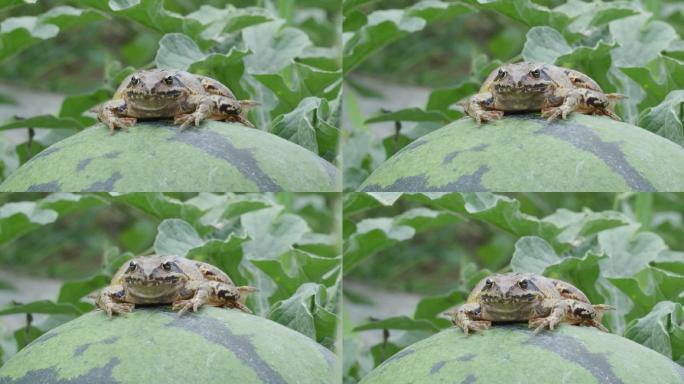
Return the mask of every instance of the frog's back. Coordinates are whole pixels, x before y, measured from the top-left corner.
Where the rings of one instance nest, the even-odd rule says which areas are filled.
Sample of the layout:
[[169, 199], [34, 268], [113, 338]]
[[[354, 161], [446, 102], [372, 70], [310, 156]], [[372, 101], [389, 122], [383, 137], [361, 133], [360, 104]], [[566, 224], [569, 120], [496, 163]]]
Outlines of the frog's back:
[[600, 92], [603, 92], [599, 85], [593, 79], [586, 75], [578, 71], [571, 69], [563, 68], [567, 76], [570, 80], [573, 86], [577, 88], [584, 88]]
[[204, 279], [214, 281], [216, 281], [232, 285], [234, 284], [228, 275], [218, 268], [210, 264], [204, 262], [193, 260], [189, 260], [189, 262], [194, 263], [197, 268], [198, 268]]

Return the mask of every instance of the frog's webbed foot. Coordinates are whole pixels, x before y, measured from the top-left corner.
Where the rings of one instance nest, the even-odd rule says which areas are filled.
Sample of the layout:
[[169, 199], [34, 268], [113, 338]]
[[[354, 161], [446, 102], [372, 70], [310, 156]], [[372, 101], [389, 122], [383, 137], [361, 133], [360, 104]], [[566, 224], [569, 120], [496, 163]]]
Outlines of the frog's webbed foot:
[[105, 304], [103, 309], [107, 315], [108, 319], [112, 319], [113, 315], [130, 313], [135, 307], [135, 305], [131, 303], [115, 303], [111, 303]]
[[504, 115], [503, 111], [487, 109], [493, 105], [493, 96], [487, 92], [485, 93], [480, 93], [473, 96], [466, 101], [464, 105], [464, 109], [465, 113], [474, 118], [478, 127], [483, 123], [481, 122], [486, 122], [501, 119]]
[[187, 311], [191, 309], [193, 312], [197, 312], [198, 309], [209, 301], [211, 286], [207, 284], [205, 284], [198, 287], [194, 295], [191, 299], [185, 300], [178, 300], [172, 303], [172, 310], [177, 311], [179, 316], [183, 315]]
[[132, 126], [137, 122], [137, 118], [129, 117], [125, 115], [127, 108], [125, 101], [121, 100], [111, 100], [98, 107], [96, 110], [98, 120], [108, 126], [112, 135], [117, 128], [118, 128], [128, 131], [128, 128]]
[[476, 319], [480, 312], [480, 307], [476, 304], [465, 304], [452, 311], [445, 313], [450, 316], [453, 324], [457, 327], [462, 329], [466, 337], [469, 335], [470, 331], [474, 331], [483, 335], [485, 330], [491, 326], [491, 321], [481, 320]]
[[120, 302], [125, 296], [125, 292], [122, 286], [117, 285], [106, 287], [96, 296], [96, 306], [107, 314], [107, 318], [111, 319], [113, 315], [128, 313], [134, 309], [135, 305], [131, 303]]

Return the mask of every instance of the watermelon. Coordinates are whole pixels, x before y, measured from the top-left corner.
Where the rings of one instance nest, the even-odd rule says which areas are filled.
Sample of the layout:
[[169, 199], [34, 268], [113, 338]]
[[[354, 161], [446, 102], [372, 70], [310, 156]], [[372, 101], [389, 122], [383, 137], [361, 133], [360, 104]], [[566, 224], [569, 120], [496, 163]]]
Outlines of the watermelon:
[[151, 121], [137, 124], [127, 132], [117, 131], [112, 136], [106, 127], [99, 124], [69, 137], [45, 149], [7, 178], [0, 186], [0, 191], [137, 191], [222, 191], [245, 192], [272, 191], [336, 191], [340, 189], [340, 178], [336, 167], [308, 150], [275, 135], [234, 123], [209, 121], [183, 131], [168, 121]]
[[303, 335], [270, 320], [231, 309], [206, 307], [195, 313], [190, 313], [180, 316], [166, 307], [136, 309], [129, 315], [108, 320], [102, 311], [91, 312], [51, 330], [34, 341], [10, 359], [0, 369], [0, 384], [102, 384], [127, 383], [144, 384], [281, 383], [334, 383], [337, 371], [335, 354]]
[[360, 384], [445, 383], [500, 383], [549, 384], [553, 383], [582, 384], [637, 384], [652, 383], [671, 384], [684, 383], [684, 368], [659, 353], [615, 334], [605, 333], [593, 328], [562, 325], [554, 331], [548, 331], [535, 335], [523, 324], [493, 326], [481, 336], [476, 334], [466, 338], [460, 329], [450, 328], [414, 344], [395, 354], [363, 378]]
[[557, 120], [551, 123], [534, 114], [511, 115], [503, 119], [477, 127], [472, 118], [463, 118], [415, 140], [378, 167], [359, 188], [363, 191], [559, 191], [684, 191], [684, 147], [641, 128], [607, 118], [574, 113], [566, 120]]

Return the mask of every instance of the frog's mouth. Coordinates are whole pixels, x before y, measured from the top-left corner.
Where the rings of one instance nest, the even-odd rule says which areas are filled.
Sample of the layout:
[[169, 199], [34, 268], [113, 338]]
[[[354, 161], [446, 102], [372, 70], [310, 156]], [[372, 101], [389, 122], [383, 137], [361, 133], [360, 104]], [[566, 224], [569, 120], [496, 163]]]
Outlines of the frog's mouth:
[[514, 84], [495, 84], [494, 89], [496, 93], [507, 94], [515, 94], [538, 93], [545, 92], [549, 88], [549, 84], [545, 83], [539, 83], [535, 84], [527, 84], [518, 86]]
[[126, 92], [126, 97], [128, 102], [132, 103], [135, 109], [154, 110], [165, 108], [168, 104], [176, 102], [181, 98], [185, 96], [186, 92], [180, 89], [171, 90], [160, 92], [142, 92], [134, 90], [130, 90]]
[[169, 276], [162, 277], [151, 279], [141, 278], [129, 276], [125, 277], [125, 281], [129, 286], [142, 287], [170, 286], [175, 286], [180, 280], [180, 276], [171, 275]]
[[538, 296], [532, 293], [528, 294], [515, 296], [499, 296], [483, 295], [480, 299], [482, 303], [492, 305], [499, 305], [503, 306], [513, 304], [522, 304], [535, 302], [539, 300]]

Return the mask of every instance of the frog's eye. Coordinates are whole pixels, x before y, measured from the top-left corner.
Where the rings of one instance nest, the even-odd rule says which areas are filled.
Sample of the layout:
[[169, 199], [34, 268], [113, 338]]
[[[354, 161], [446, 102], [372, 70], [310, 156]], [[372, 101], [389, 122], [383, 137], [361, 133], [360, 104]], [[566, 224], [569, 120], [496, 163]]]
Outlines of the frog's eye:
[[172, 265], [171, 262], [167, 261], [161, 264], [162, 268], [166, 271], [170, 271], [172, 269]]
[[127, 271], [127, 272], [131, 272], [135, 270], [137, 267], [137, 263], [134, 261], [130, 261]]
[[522, 279], [518, 282], [518, 286], [523, 289], [527, 289], [529, 284], [528, 280], [526, 279]]
[[494, 80], [499, 80], [505, 77], [506, 73], [507, 72], [502, 69], [499, 69], [497, 75]]
[[163, 79], [163, 81], [168, 85], [172, 85], [173, 83], [173, 76], [168, 76]]
[[132, 76], [129, 84], [132, 85], [136, 85], [140, 82], [140, 78], [136, 76]]
[[538, 78], [540, 77], [540, 73], [539, 69], [535, 69], [535, 70], [530, 71], [530, 73], [534, 78]]
[[488, 278], [485, 282], [484, 288], [487, 289], [491, 287], [492, 287], [493, 283], [493, 281], [492, 280]]

